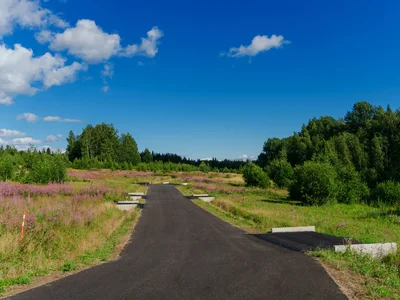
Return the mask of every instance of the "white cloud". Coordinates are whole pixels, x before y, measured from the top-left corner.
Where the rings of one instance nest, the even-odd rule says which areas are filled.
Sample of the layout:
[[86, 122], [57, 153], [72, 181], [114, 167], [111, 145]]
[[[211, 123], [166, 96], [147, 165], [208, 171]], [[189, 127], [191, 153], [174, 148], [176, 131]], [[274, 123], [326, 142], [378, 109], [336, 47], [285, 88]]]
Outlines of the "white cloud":
[[243, 160], [247, 160], [249, 158], [248, 155], [244, 154], [240, 156], [236, 159]]
[[82, 59], [88, 63], [93, 64], [99, 63], [107, 61], [113, 56], [117, 55], [129, 57], [140, 55], [150, 57], [154, 57], [158, 51], [157, 44], [159, 39], [163, 36], [163, 32], [156, 27], [147, 32], [147, 38], [141, 38], [141, 44], [133, 44], [123, 48], [120, 43], [121, 37], [117, 34], [110, 34], [103, 31], [93, 20], [82, 19], [77, 22], [75, 27], [66, 29], [63, 33], [58, 33], [53, 36], [47, 32], [37, 34], [38, 41], [50, 41], [50, 49], [57, 51], [63, 51], [67, 49], [68, 53]]
[[65, 119], [58, 116], [48, 116], [42, 119], [46, 122], [58, 122], [73, 123], [77, 123], [82, 122], [81, 120], [65, 118]]
[[0, 44], [0, 104], [11, 104], [13, 97], [19, 94], [34, 95], [39, 90], [48, 88], [54, 85], [58, 85], [69, 82], [74, 80], [77, 72], [81, 70], [86, 70], [86, 66], [75, 62], [69, 66], [65, 66], [66, 59], [59, 55], [54, 55], [47, 53], [38, 57], [33, 57], [33, 51], [18, 44], [14, 44], [14, 49], [9, 48], [4, 44]]
[[202, 158], [199, 160], [204, 161], [212, 161], [212, 158], [210, 157], [205, 157], [207, 158]]
[[38, 120], [39, 118], [38, 116], [32, 113], [25, 113], [18, 115], [16, 118], [16, 120], [20, 120], [24, 119], [28, 122], [34, 122]]
[[35, 33], [35, 37], [37, 41], [41, 44], [46, 44], [44, 43], [52, 42], [50, 41], [54, 38], [54, 34], [51, 31], [47, 30], [42, 30], [42, 31]]
[[16, 130], [4, 129], [0, 129], [0, 137], [22, 137], [26, 135], [25, 133]]
[[249, 46], [245, 46], [241, 45], [240, 47], [231, 47], [228, 53], [221, 52], [221, 56], [226, 55], [231, 57], [254, 56], [262, 52], [268, 51], [273, 48], [278, 48], [286, 44], [290, 43], [290, 41], [285, 40], [282, 35], [276, 36], [278, 35], [273, 35], [269, 38], [266, 34], [262, 36], [258, 35], [253, 38], [253, 40]]
[[163, 32], [156, 27], [156, 26], [151, 29], [151, 30], [147, 32], [147, 38], [143, 38], [140, 40], [142, 40], [140, 45], [135, 44], [131, 45], [128, 45], [121, 53], [122, 56], [125, 56], [130, 57], [138, 55], [150, 57], [154, 57], [158, 52], [157, 44], [159, 39], [163, 36]]
[[7, 145], [8, 143], [9, 142], [1, 138], [0, 139], [0, 145]]
[[0, 0], [0, 39], [4, 36], [12, 33], [15, 26], [19, 26], [22, 28], [27, 28], [31, 29], [44, 28], [50, 26], [62, 28], [68, 27], [68, 23], [63, 20], [49, 10], [42, 7], [41, 8], [40, 1], [32, 0]]
[[0, 104], [6, 105], [10, 105], [14, 103], [13, 102], [12, 98], [4, 93], [5, 92], [0, 91]]
[[40, 140], [36, 140], [30, 137], [24, 137], [22, 138], [14, 138], [10, 143], [14, 145], [23, 145], [36, 144], [40, 144], [41, 142]]
[[46, 142], [51, 143], [55, 142], [62, 138], [62, 135], [60, 134], [56, 134], [58, 135], [48, 135], [46, 138]]
[[58, 86], [67, 83], [75, 81], [76, 77], [76, 74], [80, 71], [85, 71], [87, 70], [87, 66], [86, 64], [82, 64], [75, 62], [74, 61], [71, 65], [63, 67], [57, 69], [49, 70], [45, 75], [44, 82], [43, 82], [45, 87], [48, 88], [52, 86]]
[[108, 63], [104, 64], [104, 67], [101, 73], [101, 76], [103, 80], [104, 85], [102, 88], [103, 92], [107, 93], [109, 90], [109, 88], [107, 78], [111, 79], [113, 77], [114, 73], [114, 65], [111, 63]]
[[112, 63], [108, 63], [104, 64], [104, 67], [101, 73], [102, 77], [105, 78], [112, 78], [114, 74], [114, 67]]
[[97, 63], [108, 60], [112, 56], [117, 54], [120, 50], [120, 38], [118, 34], [109, 34], [104, 32], [101, 28], [96, 25], [95, 21], [84, 19], [77, 21], [76, 27], [66, 29], [63, 33], [56, 34], [51, 42], [50, 47], [53, 50], [59, 51], [68, 50], [68, 53], [80, 58], [89, 63]]

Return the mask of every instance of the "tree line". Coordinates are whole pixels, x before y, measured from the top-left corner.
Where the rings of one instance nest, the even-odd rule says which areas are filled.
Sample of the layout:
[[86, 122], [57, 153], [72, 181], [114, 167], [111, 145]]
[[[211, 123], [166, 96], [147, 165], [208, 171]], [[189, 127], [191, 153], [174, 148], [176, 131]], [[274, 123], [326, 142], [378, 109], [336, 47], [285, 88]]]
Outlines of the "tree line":
[[67, 143], [66, 154], [70, 162], [72, 167], [79, 169], [99, 168], [122, 169], [127, 170], [136, 169], [146, 171], [199, 171], [232, 172], [239, 171], [246, 163], [239, 161], [228, 160], [218, 161], [216, 158], [206, 162], [199, 160], [194, 160], [171, 153], [164, 153], [166, 154], [151, 152], [147, 147], [143, 152], [139, 152], [137, 144], [135, 140], [130, 133], [120, 135], [117, 129], [111, 124], [102, 123], [95, 126], [89, 125], [85, 127], [80, 135], [75, 135], [71, 130], [67, 139]]
[[337, 201], [348, 203], [361, 202], [373, 202], [400, 203], [400, 138], [400, 110], [392, 110], [389, 105], [386, 109], [381, 106], [376, 106], [364, 101], [354, 104], [352, 109], [342, 118], [337, 119], [327, 116], [312, 119], [302, 126], [301, 130], [286, 138], [270, 138], [264, 143], [263, 150], [257, 161], [258, 166], [264, 170], [276, 184], [282, 187], [288, 187], [292, 198], [298, 199], [310, 204], [321, 204]]

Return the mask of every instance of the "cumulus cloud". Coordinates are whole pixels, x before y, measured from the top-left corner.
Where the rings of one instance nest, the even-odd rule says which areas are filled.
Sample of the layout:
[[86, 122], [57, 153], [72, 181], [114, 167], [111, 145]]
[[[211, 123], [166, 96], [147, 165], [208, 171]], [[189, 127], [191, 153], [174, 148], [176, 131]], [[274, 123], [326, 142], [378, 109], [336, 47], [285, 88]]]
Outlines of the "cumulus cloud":
[[147, 38], [142, 38], [141, 40], [141, 44], [137, 45], [137, 44], [128, 45], [125, 49], [122, 50], [121, 55], [124, 56], [130, 57], [138, 55], [150, 57], [154, 57], [158, 52], [157, 44], [159, 39], [163, 37], [163, 33], [159, 28], [155, 26], [151, 30], [147, 32]]
[[80, 58], [89, 63], [97, 63], [108, 60], [112, 56], [117, 54], [120, 50], [120, 38], [118, 34], [109, 34], [105, 32], [99, 27], [96, 25], [95, 21], [84, 19], [78, 21], [75, 27], [66, 29], [63, 33], [56, 34], [51, 42], [50, 47], [52, 50], [59, 51], [67, 50], [69, 54], [73, 55]]
[[35, 33], [35, 37], [37, 41], [41, 44], [45, 44], [46, 43], [51, 42], [54, 37], [54, 34], [49, 30], [42, 30], [42, 31]]
[[43, 118], [43, 120], [46, 122], [58, 122], [73, 123], [77, 123], [82, 122], [81, 120], [65, 118], [62, 118], [58, 116], [48, 116]]
[[26, 135], [25, 133], [16, 130], [4, 129], [0, 129], [0, 137], [22, 137]]
[[25, 113], [17, 115], [16, 120], [23, 120], [23, 119], [27, 121], [28, 122], [36, 122], [39, 118], [38, 116], [32, 113]]
[[102, 87], [102, 91], [105, 93], [107, 93], [109, 90], [110, 89], [108, 85], [106, 85]]
[[270, 37], [266, 35], [262, 36], [258, 35], [254, 37], [250, 45], [246, 46], [241, 45], [240, 47], [231, 47], [228, 53], [222, 52], [221, 55], [222, 56], [226, 55], [231, 57], [254, 56], [262, 52], [268, 51], [273, 48], [278, 48], [280, 47], [291, 42], [284, 39], [282, 35], [277, 36], [275, 34]]
[[117, 33], [111, 34], [105, 32], [92, 20], [82, 19], [77, 22], [75, 27], [71, 28], [67, 28], [64, 32], [53, 35], [48, 32], [39, 33], [36, 38], [41, 42], [50, 41], [50, 49], [57, 51], [62, 51], [66, 50], [70, 54], [79, 58], [90, 64], [94, 64], [108, 61], [111, 57], [116, 55], [128, 57], [141, 56], [154, 57], [158, 52], [157, 44], [159, 39], [163, 36], [163, 32], [157, 27], [153, 27], [147, 34], [147, 38], [142, 38], [140, 44], [133, 44], [123, 48], [120, 43], [121, 38]]
[[54, 56], [48, 52], [41, 56], [37, 57], [33, 57], [33, 51], [24, 47], [19, 44], [15, 44], [13, 49], [9, 48], [4, 44], [0, 44], [0, 104], [11, 104], [13, 97], [19, 94], [32, 95], [42, 89], [46, 89], [52, 86], [74, 81], [78, 71], [86, 70], [86, 66], [75, 62], [69, 66], [65, 66], [66, 59], [59, 55]]
[[53, 143], [61, 139], [62, 137], [62, 135], [60, 134], [56, 134], [58, 135], [48, 135], [46, 138], [46, 142], [51, 143]]
[[36, 144], [40, 144], [41, 142], [40, 140], [36, 140], [31, 137], [24, 137], [20, 138], [15, 138], [11, 140], [10, 144], [15, 145], [23, 145]]
[[60, 18], [60, 17], [54, 14], [49, 10], [42, 7], [41, 8], [40, 1], [32, 0], [0, 0], [0, 39], [4, 36], [12, 33], [16, 26], [23, 28], [36, 29], [51, 26], [62, 28], [68, 27], [68, 23]]
[[6, 105], [10, 105], [13, 104], [13, 101], [11, 97], [7, 95], [3, 92], [0, 89], [0, 104]]

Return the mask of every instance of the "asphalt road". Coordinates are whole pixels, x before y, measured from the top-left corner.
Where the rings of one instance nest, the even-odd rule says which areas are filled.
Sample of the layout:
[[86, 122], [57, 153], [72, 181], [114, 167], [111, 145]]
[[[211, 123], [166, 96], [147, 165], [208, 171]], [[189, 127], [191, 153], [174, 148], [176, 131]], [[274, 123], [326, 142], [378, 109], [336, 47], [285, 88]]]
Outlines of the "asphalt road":
[[103, 264], [51, 283], [17, 295], [9, 299], [21, 300], [26, 299], [32, 300], [69, 299], [79, 300], [96, 299], [151, 299], [298, 299], [347, 299], [322, 267], [311, 258], [301, 253], [280, 247], [248, 234], [220, 220], [189, 201], [173, 186], [159, 185], [151, 185], [148, 192], [145, 208], [130, 242], [125, 248], [119, 260]]

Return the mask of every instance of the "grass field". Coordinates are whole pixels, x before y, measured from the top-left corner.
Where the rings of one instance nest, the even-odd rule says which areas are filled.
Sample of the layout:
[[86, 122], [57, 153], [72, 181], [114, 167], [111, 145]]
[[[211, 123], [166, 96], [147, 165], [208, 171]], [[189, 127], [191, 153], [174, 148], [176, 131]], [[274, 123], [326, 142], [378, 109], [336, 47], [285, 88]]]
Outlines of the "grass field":
[[[147, 187], [134, 184], [127, 174], [112, 173], [108, 171], [98, 172], [84, 172], [69, 170], [71, 182], [42, 186], [13, 183], [0, 183], [0, 292], [4, 294], [12, 291], [14, 285], [29, 284], [37, 278], [54, 273], [74, 271], [107, 260], [115, 255], [120, 247], [128, 238], [128, 234], [140, 213], [139, 209], [128, 212], [119, 211], [114, 205], [114, 201], [123, 200], [127, 192], [136, 191], [146, 191]], [[25, 233], [21, 243], [20, 235], [22, 216], [26, 210]]]

